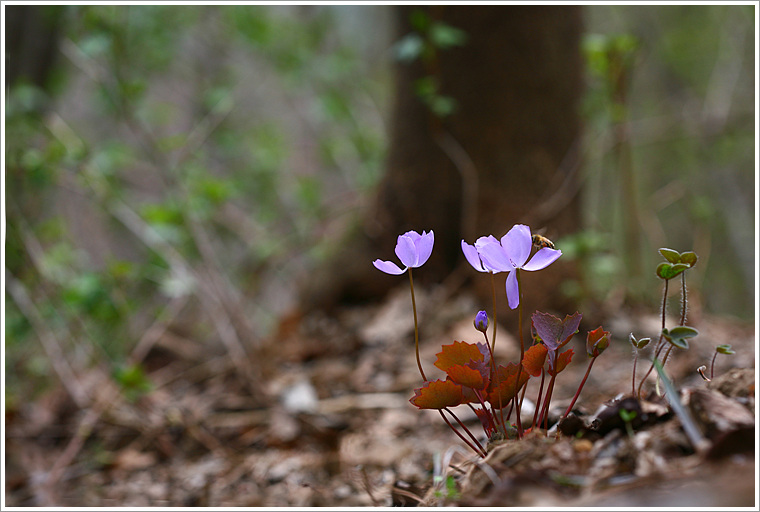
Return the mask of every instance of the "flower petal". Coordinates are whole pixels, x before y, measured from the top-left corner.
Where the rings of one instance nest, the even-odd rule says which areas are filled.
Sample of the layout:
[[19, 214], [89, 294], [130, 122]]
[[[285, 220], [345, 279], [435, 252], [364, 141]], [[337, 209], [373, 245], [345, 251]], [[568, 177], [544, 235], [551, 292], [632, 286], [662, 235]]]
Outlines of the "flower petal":
[[507, 252], [513, 263], [518, 268], [522, 268], [530, 255], [532, 244], [530, 228], [526, 225], [518, 224], [512, 227], [506, 235], [501, 239], [501, 243], [505, 251]]
[[519, 292], [519, 287], [516, 275], [516, 271], [509, 273], [506, 279], [506, 292], [509, 305], [510, 309], [514, 309], [518, 307], [520, 301]]
[[408, 267], [417, 267], [418, 256], [417, 249], [415, 245], [413, 236], [417, 234], [414, 232], [409, 232], [399, 236], [395, 249], [395, 253], [404, 265]]
[[499, 242], [490, 242], [490, 241], [478, 247], [478, 252], [483, 263], [484, 268], [496, 272], [512, 271], [514, 267], [508, 255]]
[[486, 272], [479, 256], [478, 251], [474, 245], [467, 244], [463, 239], [461, 243], [462, 250], [465, 257], [472, 267], [476, 270], [480, 272]]
[[476, 248], [479, 248], [484, 245], [488, 243], [495, 243], [499, 244], [500, 243], [498, 239], [492, 235], [488, 235], [490, 236], [482, 236], [478, 238], [474, 244]]
[[548, 248], [542, 248], [532, 257], [530, 261], [523, 265], [523, 270], [533, 271], [540, 270], [546, 267], [558, 259], [562, 254], [561, 250], [556, 250]]
[[383, 261], [378, 259], [373, 262], [374, 266], [379, 270], [388, 274], [395, 275], [399, 275], [404, 273], [407, 269], [401, 269], [394, 263], [390, 261]]
[[432, 230], [429, 233], [423, 232], [419, 239], [415, 241], [415, 245], [417, 252], [417, 261], [415, 268], [423, 265], [429, 258], [432, 252], [434, 244], [434, 234]]

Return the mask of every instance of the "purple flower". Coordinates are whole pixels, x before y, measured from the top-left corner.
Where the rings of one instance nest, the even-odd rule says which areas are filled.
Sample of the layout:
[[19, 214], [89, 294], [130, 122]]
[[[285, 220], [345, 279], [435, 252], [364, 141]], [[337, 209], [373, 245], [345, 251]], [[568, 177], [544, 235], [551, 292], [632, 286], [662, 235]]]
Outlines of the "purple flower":
[[483, 310], [478, 312], [474, 321], [474, 325], [477, 330], [482, 332], [486, 332], [488, 327], [489, 322], [487, 312]]
[[420, 267], [428, 260], [432, 252], [434, 241], [434, 234], [432, 230], [427, 233], [424, 230], [421, 235], [415, 231], [411, 231], [399, 236], [395, 250], [396, 255], [405, 266], [404, 269], [399, 268], [396, 264], [390, 261], [385, 261], [377, 259], [372, 263], [376, 268], [388, 274], [397, 275], [403, 274], [407, 269]]
[[516, 273], [511, 271], [518, 269], [530, 271], [540, 270], [548, 266], [562, 255], [561, 251], [545, 247], [541, 249], [528, 261], [531, 252], [532, 242], [530, 229], [527, 225], [517, 224], [507, 234], [502, 237], [500, 243], [486, 242], [478, 249], [478, 253], [485, 266], [496, 272], [509, 272], [506, 281], [506, 291], [509, 305], [511, 309], [515, 309], [519, 304], [519, 288]]
[[482, 249], [485, 245], [492, 244], [499, 245], [499, 241], [492, 234], [487, 237], [481, 237], [477, 239], [474, 245], [467, 244], [463, 239], [461, 243], [462, 250], [468, 262], [479, 272], [499, 272], [496, 270], [489, 265], [488, 260], [483, 257]]

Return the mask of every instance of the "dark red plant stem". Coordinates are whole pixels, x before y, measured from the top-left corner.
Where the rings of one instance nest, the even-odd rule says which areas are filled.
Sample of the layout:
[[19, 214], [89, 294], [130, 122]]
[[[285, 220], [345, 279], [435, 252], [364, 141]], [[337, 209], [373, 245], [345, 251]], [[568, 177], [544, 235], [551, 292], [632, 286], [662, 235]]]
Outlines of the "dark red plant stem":
[[714, 376], [714, 365], [718, 352], [716, 351], [713, 356], [712, 358], [710, 370], [710, 379], [712, 380]]
[[[446, 422], [453, 431], [467, 444], [482, 457], [485, 457], [486, 453], [482, 446], [475, 437], [470, 431], [452, 411], [447, 408], [442, 409], [444, 410], [439, 409], [439, 411]], [[443, 410], [449, 413], [457, 422], [460, 426], [468, 435], [470, 437], [477, 447], [477, 449], [457, 430], [453, 426], [446, 418], [443, 414]]]
[[683, 326], [685, 325], [687, 305], [686, 293], [685, 278], [685, 272], [681, 272], [682, 280], [682, 312], [680, 321], [680, 325]]
[[567, 416], [576, 402], [587, 379], [589, 375], [594, 362], [596, 359], [596, 357], [592, 357], [590, 361], [589, 365], [583, 379], [582, 380], [579, 387], [572, 400], [568, 408], [565, 412], [562, 418], [563, 419]]
[[634, 348], [634, 359], [632, 377], [632, 396], [635, 396], [635, 385], [636, 369], [638, 357], [638, 348]]
[[556, 373], [551, 376], [544, 400], [544, 404], [541, 406], [542, 411], [539, 417], [539, 420], [537, 424], [540, 429], [540, 426], [548, 416], [549, 405], [553, 391], [554, 384], [556, 377]]
[[541, 408], [541, 398], [543, 393], [543, 389], [545, 376], [545, 372], [542, 367], [541, 376], [541, 380], [540, 384], [539, 391], [536, 402], [532, 426], [534, 429], [537, 425], [537, 420], [539, 411]]
[[545, 429], [548, 430], [548, 416], [551, 399], [553, 394], [553, 390], [556, 377], [556, 373], [551, 376], [545, 399], [545, 403], [543, 412], [542, 417], [539, 421], [539, 426], [543, 421], [545, 424]]
[[484, 458], [484, 454], [480, 451], [471, 443], [458, 431], [457, 431], [443, 413], [441, 409], [438, 409], [443, 419], [446, 423], [457, 436], [474, 451], [480, 456]]
[[[493, 382], [494, 375], [497, 375], [495, 362], [493, 350], [488, 341], [487, 333], [483, 332], [485, 338], [486, 344], [488, 348], [491, 362], [491, 368], [489, 380]], [[506, 428], [504, 427], [503, 408], [501, 393], [499, 391], [499, 386], [498, 375], [495, 384], [499, 399], [499, 406], [501, 422], [501, 426], [506, 439]], [[492, 415], [495, 421], [495, 414], [493, 414], [493, 406], [492, 408]], [[495, 295], [494, 297], [494, 305], [495, 303]], [[483, 406], [485, 411], [485, 404], [484, 406]], [[495, 330], [494, 335], [495, 337]], [[494, 317], [495, 320], [495, 314]], [[495, 347], [495, 341], [494, 344]]]
[[[520, 345], [520, 359], [518, 367], [516, 385], [519, 382], [523, 367], [524, 350], [523, 331], [523, 326], [522, 322], [523, 316], [523, 303], [521, 295], [520, 269], [515, 269], [518, 288], [518, 297], [519, 301], [518, 306], [518, 329]], [[518, 402], [519, 389], [515, 391], [514, 402], [516, 409], [516, 423], [518, 439], [523, 437], [523, 430], [521, 422], [521, 415], [520, 404]]]

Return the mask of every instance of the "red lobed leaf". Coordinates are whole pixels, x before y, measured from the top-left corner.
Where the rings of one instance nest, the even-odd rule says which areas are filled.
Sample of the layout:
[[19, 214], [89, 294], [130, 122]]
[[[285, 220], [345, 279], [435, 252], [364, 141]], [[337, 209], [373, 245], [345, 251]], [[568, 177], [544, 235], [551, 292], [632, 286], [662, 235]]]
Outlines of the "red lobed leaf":
[[530, 374], [523, 368], [518, 382], [518, 365], [509, 362], [507, 366], [500, 366], [497, 368], [496, 375], [493, 382], [494, 386], [487, 396], [488, 400], [494, 408], [504, 407], [512, 400], [521, 387], [529, 380]]
[[434, 365], [444, 371], [448, 371], [449, 368], [456, 365], [465, 365], [471, 361], [481, 361], [484, 359], [483, 354], [477, 345], [464, 342], [455, 341], [450, 345], [442, 345], [442, 351], [437, 354], [437, 359]]
[[478, 390], [482, 390], [487, 386], [488, 378], [478, 369], [462, 365], [455, 365], [448, 368], [446, 372], [450, 379], [456, 383], [471, 388]]
[[540, 343], [538, 343], [530, 347], [525, 353], [523, 360], [523, 367], [530, 374], [535, 377], [539, 376], [544, 365], [548, 351], [547, 347]]
[[568, 349], [568, 350], [559, 354], [556, 358], [556, 372], [549, 368], [547, 372], [551, 375], [557, 374], [563, 370], [571, 361], [573, 354], [574, 354], [573, 349]]
[[427, 382], [420, 388], [414, 390], [415, 394], [410, 400], [412, 404], [421, 409], [440, 409], [460, 405], [464, 399], [461, 386], [450, 380], [438, 380]]

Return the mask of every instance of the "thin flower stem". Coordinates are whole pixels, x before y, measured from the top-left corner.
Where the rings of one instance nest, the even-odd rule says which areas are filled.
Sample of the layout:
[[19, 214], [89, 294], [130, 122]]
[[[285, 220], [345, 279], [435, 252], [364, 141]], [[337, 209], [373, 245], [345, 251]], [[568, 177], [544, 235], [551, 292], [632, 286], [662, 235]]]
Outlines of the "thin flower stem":
[[687, 302], [687, 298], [685, 282], [685, 272], [681, 272], [682, 280], [682, 309], [680, 323], [681, 327], [685, 325], [686, 318]]
[[[524, 350], [523, 331], [522, 318], [523, 320], [523, 301], [519, 300], [518, 307], [518, 329], [520, 345], [520, 359], [518, 367], [516, 384], [519, 383], [523, 367]], [[518, 398], [519, 392], [516, 391], [514, 399], [516, 414], [516, 423], [518, 434], [518, 438], [522, 438], [523, 434], [523, 430], [521, 422], [521, 403], [518, 402]], [[521, 290], [520, 269], [515, 269], [518, 288], [518, 300], [521, 299]]]
[[456, 429], [446, 417], [441, 409], [438, 409], [439, 412], [443, 419], [453, 432], [466, 444], [481, 457], [484, 457], [483, 453], [480, 451], [468, 440]]
[[662, 306], [662, 320], [661, 333], [660, 335], [654, 351], [654, 357], [648, 370], [640, 382], [638, 389], [638, 396], [641, 397], [641, 392], [643, 384], [648, 376], [654, 370], [654, 360], [656, 360], [663, 347], [663, 336], [662, 332], [665, 328], [666, 316], [666, 307], [669, 281], [667, 278], [665, 281]]
[[714, 376], [714, 365], [718, 352], [716, 351], [713, 356], [712, 358], [710, 370], [710, 379], [712, 380]]
[[[497, 328], [496, 303], [495, 277], [493, 272], [489, 272], [491, 277], [492, 299], [492, 306], [493, 310], [492, 317], [493, 321], [492, 336], [492, 352], [495, 351], [495, 347]], [[493, 360], [493, 354], [492, 357]]]
[[544, 402], [542, 413], [538, 423], [540, 429], [541, 423], [545, 423], [545, 429], [548, 430], [548, 417], [549, 409], [556, 377], [556, 373], [551, 376]]
[[632, 381], [632, 396], [635, 396], [635, 387], [636, 373], [636, 369], [638, 357], [638, 349], [634, 347], [634, 360], [633, 364]]
[[[501, 424], [505, 438], [506, 438], [506, 427], [504, 426], [503, 407], [501, 394], [499, 391], [499, 386], [498, 375], [496, 371], [495, 359], [494, 358], [493, 350], [489, 344], [487, 333], [483, 330], [483, 334], [485, 338], [486, 345], [489, 349], [489, 353], [491, 361], [491, 373], [489, 379], [492, 382], [495, 374], [497, 378], [495, 384], [498, 393], [499, 401], [499, 408]], [[493, 403], [492, 405], [492, 412], [493, 410]]]
[[586, 372], [582, 381], [569, 406], [563, 415], [562, 419], [566, 418], [569, 413], [571, 412], [572, 408], [575, 404], [581, 392], [590, 373], [592, 367], [597, 357], [592, 357]]
[[414, 320], [415, 348], [417, 364], [421, 375], [424, 381], [428, 381], [425, 375], [421, 364], [419, 352], [419, 343], [418, 326], [416, 304], [413, 283], [412, 270], [411, 266], [408, 270], [410, 283], [411, 294], [413, 310]]
[[545, 372], [542, 367], [541, 374], [541, 380], [539, 388], [539, 392], [537, 397], [532, 426], [534, 429], [537, 425], [537, 420], [539, 411], [541, 408], [541, 400], [543, 392], [543, 388], [545, 380]]
[[641, 391], [643, 384], [648, 376], [654, 368], [654, 361], [658, 359], [660, 354], [666, 345], [666, 343], [662, 343], [663, 338], [663, 334], [661, 334], [658, 340], [657, 345], [658, 347], [655, 352], [649, 369], [641, 380], [639, 385], [638, 392], [639, 399], [641, 396]]
[[[484, 458], [486, 457], [486, 452], [474, 436], [451, 410], [446, 408], [442, 409], [438, 409], [442, 417], [449, 427], [474, 451]], [[457, 430], [446, 417], [443, 413], [443, 409], [452, 415], [452, 416], [467, 433], [475, 444], [475, 446]]]

